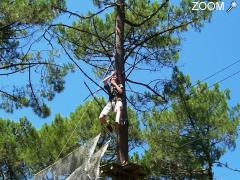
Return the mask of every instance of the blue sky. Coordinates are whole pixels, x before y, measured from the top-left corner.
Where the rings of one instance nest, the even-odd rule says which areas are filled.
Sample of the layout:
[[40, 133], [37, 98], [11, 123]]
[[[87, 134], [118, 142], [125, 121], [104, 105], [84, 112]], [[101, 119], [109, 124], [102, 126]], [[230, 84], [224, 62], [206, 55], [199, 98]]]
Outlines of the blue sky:
[[[222, 11], [215, 11], [212, 19], [210, 23], [206, 23], [201, 32], [196, 32], [192, 30], [183, 35], [184, 39], [181, 46], [180, 60], [179, 60], [178, 64], [184, 73], [189, 74], [193, 83], [202, 79], [228, 65], [240, 59], [240, 52], [239, 48], [240, 38], [240, 6], [229, 13]], [[14, 120], [18, 120], [21, 116], [27, 116], [38, 129], [44, 123], [50, 123], [56, 113], [60, 113], [64, 116], [68, 116], [70, 112], [74, 111], [77, 106], [81, 104], [83, 100], [89, 93], [83, 83], [84, 77], [77, 71], [76, 73], [70, 74], [66, 77], [66, 87], [63, 93], [59, 94], [50, 104], [52, 112], [50, 117], [46, 119], [42, 119], [33, 114], [29, 109], [15, 111], [14, 114], [10, 114], [0, 111], [0, 116]], [[239, 102], [240, 102], [240, 73], [220, 84], [221, 89], [229, 88], [231, 92], [231, 99], [228, 103], [232, 106]], [[223, 162], [228, 162], [229, 166], [231, 167], [240, 169], [239, 157], [240, 151], [240, 139], [238, 139], [235, 151], [226, 153], [221, 160]], [[215, 178], [221, 180], [225, 180], [240, 179], [240, 173], [235, 172], [222, 168], [218, 168], [214, 168]], [[210, 85], [240, 70], [240, 62], [232, 67], [207, 81]], [[92, 8], [90, 3], [82, 0], [82, 1], [69, 2], [68, 7], [77, 11], [83, 13]], [[225, 10], [230, 3], [230, 1], [225, 0]]]

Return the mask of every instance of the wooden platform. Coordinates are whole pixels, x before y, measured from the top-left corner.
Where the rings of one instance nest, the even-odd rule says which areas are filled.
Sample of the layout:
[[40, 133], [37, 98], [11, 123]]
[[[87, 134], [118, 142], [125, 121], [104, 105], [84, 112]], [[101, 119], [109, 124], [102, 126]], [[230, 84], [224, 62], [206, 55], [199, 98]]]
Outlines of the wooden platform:
[[136, 180], [140, 180], [144, 179], [144, 178], [146, 174], [145, 174], [143, 169], [140, 165], [136, 164], [130, 163], [126, 165], [122, 165], [115, 163], [110, 163], [112, 164], [108, 164], [101, 167], [101, 174], [105, 176], [111, 177], [113, 180], [118, 179], [122, 179], [119, 177], [125, 177], [124, 179]]

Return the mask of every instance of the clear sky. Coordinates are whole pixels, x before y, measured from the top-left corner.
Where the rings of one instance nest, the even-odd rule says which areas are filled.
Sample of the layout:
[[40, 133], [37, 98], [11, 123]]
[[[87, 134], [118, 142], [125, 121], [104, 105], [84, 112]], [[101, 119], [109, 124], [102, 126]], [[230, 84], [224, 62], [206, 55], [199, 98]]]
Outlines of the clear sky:
[[[215, 11], [211, 22], [205, 25], [201, 32], [189, 31], [183, 35], [184, 39], [181, 46], [181, 55], [178, 64], [181, 68], [180, 68], [184, 73], [189, 74], [193, 83], [206, 77], [234, 62], [240, 59], [240, 52], [239, 48], [240, 38], [240, 6], [228, 13], [225, 12], [231, 1], [225, 0], [225, 11]], [[21, 116], [27, 116], [29, 120], [31, 120], [34, 125], [39, 128], [44, 123], [49, 123], [58, 112], [64, 116], [68, 116], [70, 112], [74, 111], [76, 107], [82, 103], [82, 100], [89, 94], [83, 83], [84, 77], [77, 71], [75, 74], [69, 74], [66, 78], [66, 87], [63, 93], [59, 94], [50, 104], [52, 112], [51, 116], [46, 119], [42, 119], [33, 114], [29, 109], [15, 111], [14, 114], [8, 114], [0, 110], [0, 116], [14, 120], [18, 120]], [[231, 92], [231, 99], [229, 103], [232, 106], [239, 102], [240, 102], [240, 74], [238, 74], [220, 84], [221, 89], [229, 88]], [[238, 139], [235, 151], [226, 153], [221, 160], [223, 162], [228, 162], [229, 167], [240, 169], [240, 161], [239, 157], [240, 151], [240, 139]], [[221, 180], [231, 180], [240, 179], [240, 173], [228, 170], [225, 168], [219, 168], [214, 168], [215, 178]], [[82, 0], [80, 1], [68, 1], [68, 7], [77, 11], [83, 13], [92, 8], [90, 1]], [[210, 85], [223, 79], [231, 75], [240, 70], [240, 63], [234, 64], [234, 66], [212, 78], [207, 81]]]

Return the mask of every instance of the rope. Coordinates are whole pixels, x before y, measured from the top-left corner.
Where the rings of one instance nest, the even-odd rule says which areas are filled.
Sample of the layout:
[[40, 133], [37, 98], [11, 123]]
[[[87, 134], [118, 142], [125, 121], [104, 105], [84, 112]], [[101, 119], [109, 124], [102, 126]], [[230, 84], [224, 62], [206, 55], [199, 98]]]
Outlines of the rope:
[[[67, 141], [60, 152], [56, 159], [57, 160], [60, 156], [66, 146], [70, 140], [72, 136], [76, 130], [81, 121], [83, 117], [86, 113], [88, 108], [88, 106], [90, 103], [87, 105], [87, 106], [80, 119], [76, 125], [73, 131], [69, 137]], [[111, 65], [108, 67], [106, 74], [105, 72], [105, 77], [107, 75], [110, 69]], [[101, 84], [103, 80], [101, 80], [98, 85], [99, 87], [100, 85]]]
[[[79, 125], [83, 117], [86, 113], [88, 108], [88, 105], [91, 103], [89, 103], [86, 108], [81, 117], [77, 123], [74, 129], [71, 134], [68, 138], [66, 142], [62, 148], [56, 159], [57, 160], [58, 160], [62, 153], [72, 137]], [[35, 174], [36, 175], [42, 172], [50, 167], [56, 163], [55, 161], [54, 163], [50, 165], [44, 169]], [[112, 65], [112, 63], [111, 63], [107, 70], [107, 71], [104, 76], [106, 76], [108, 73]], [[101, 80], [98, 84], [99, 87], [100, 85], [101, 84], [103, 80]], [[99, 91], [95, 91], [93, 95], [97, 92]]]

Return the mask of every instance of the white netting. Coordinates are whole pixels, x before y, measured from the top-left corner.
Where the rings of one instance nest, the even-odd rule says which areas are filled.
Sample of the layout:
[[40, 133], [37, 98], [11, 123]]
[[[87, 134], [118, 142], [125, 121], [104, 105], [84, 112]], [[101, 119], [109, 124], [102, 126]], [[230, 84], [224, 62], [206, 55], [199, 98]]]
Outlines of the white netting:
[[75, 170], [66, 180], [94, 180], [99, 178], [100, 172], [100, 163], [101, 159], [106, 151], [110, 141], [109, 141], [101, 147], [91, 158]]
[[64, 179], [67, 177], [75, 170], [79, 167], [86, 162], [90, 161], [89, 160], [92, 156], [100, 136], [100, 133], [99, 135], [92, 139], [87, 141], [86, 143], [67, 155], [67, 156], [57, 161], [53, 164], [45, 169], [34, 175], [34, 180], [44, 180], [53, 179], [55, 180]]

